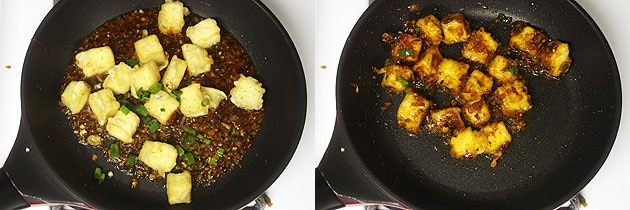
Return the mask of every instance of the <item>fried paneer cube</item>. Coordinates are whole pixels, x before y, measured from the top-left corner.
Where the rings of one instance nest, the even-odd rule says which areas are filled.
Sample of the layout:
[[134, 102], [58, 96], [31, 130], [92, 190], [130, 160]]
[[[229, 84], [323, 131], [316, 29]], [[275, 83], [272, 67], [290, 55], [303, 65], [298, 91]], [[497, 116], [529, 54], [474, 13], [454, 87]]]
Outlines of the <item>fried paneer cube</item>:
[[554, 77], [558, 77], [567, 72], [571, 65], [572, 60], [569, 55], [570, 49], [568, 44], [560, 41], [554, 40], [555, 41], [548, 42], [542, 46], [538, 54], [538, 58], [546, 72], [548, 74]]
[[503, 122], [494, 122], [496, 123], [491, 123], [483, 127], [480, 131], [486, 135], [488, 139], [488, 144], [484, 153], [489, 154], [493, 156], [492, 158], [491, 167], [496, 167], [496, 161], [502, 156], [502, 152], [504, 148], [506, 148], [511, 141], [511, 135]]
[[215, 110], [220, 104], [220, 102], [227, 99], [227, 95], [222, 91], [218, 89], [209, 87], [201, 87], [202, 91], [209, 100], [208, 102], [208, 106], [211, 110]]
[[485, 95], [490, 93], [492, 89], [493, 85], [493, 81], [491, 77], [485, 74], [479, 70], [475, 69], [470, 75], [463, 88], [462, 88], [460, 96], [466, 101], [476, 101], [481, 99]]
[[208, 114], [208, 106], [209, 102], [204, 103], [205, 97], [204, 93], [202, 91], [200, 83], [193, 83], [188, 86], [181, 89], [182, 93], [180, 97], [181, 99], [180, 110], [182, 114], [187, 117], [195, 117], [202, 116]]
[[432, 14], [429, 15], [424, 17], [417, 20], [415, 24], [420, 30], [421, 35], [423, 39], [427, 41], [430, 45], [435, 46], [439, 45], [442, 42], [443, 36], [440, 20], [437, 18]]
[[148, 100], [144, 105], [147, 110], [149, 115], [155, 118], [162, 124], [167, 124], [173, 115], [179, 107], [180, 103], [174, 98], [170, 96], [170, 94], [162, 90], [155, 94], [151, 94]]
[[215, 20], [211, 18], [207, 18], [199, 22], [193, 26], [189, 26], [186, 30], [186, 36], [190, 38], [192, 43], [199, 46], [207, 49], [211, 47], [215, 44], [219, 42], [221, 38], [220, 33], [220, 28]]
[[499, 43], [493, 38], [491, 33], [485, 31], [483, 27], [479, 28], [481, 29], [471, 32], [471, 35], [466, 42], [464, 42], [462, 50], [462, 56], [467, 59], [471, 61], [483, 64], [487, 64], [493, 58], [498, 47]]
[[155, 62], [160, 70], [165, 68], [168, 64], [167, 56], [164, 51], [162, 46], [156, 34], [152, 34], [134, 42], [135, 51], [141, 65], [151, 62]]
[[230, 91], [230, 101], [235, 105], [240, 108], [250, 110], [260, 110], [263, 106], [264, 99], [263, 98], [265, 92], [267, 91], [263, 88], [261, 83], [256, 79], [252, 77], [240, 74], [238, 80], [234, 81], [234, 87]]
[[509, 46], [516, 49], [523, 51], [529, 56], [535, 58], [538, 52], [541, 47], [548, 39], [546, 35], [540, 31], [530, 26], [526, 23], [522, 21], [517, 21], [512, 24], [512, 28], [510, 34]]
[[450, 93], [454, 95], [458, 95], [460, 93], [461, 87], [469, 68], [469, 65], [465, 63], [457, 61], [453, 59], [448, 58], [444, 58], [438, 66], [437, 77], [437, 84], [445, 88]]
[[186, 62], [183, 60], [177, 57], [177, 55], [174, 55], [171, 59], [170, 63], [165, 71], [161, 82], [167, 90], [171, 91], [176, 89], [178, 88], [185, 73], [187, 66]]
[[407, 66], [403, 66], [395, 64], [393, 64], [384, 67], [376, 71], [379, 74], [384, 74], [381, 84], [382, 87], [387, 89], [396, 94], [403, 92], [409, 85], [413, 78], [413, 70]]
[[167, 194], [169, 204], [189, 203], [191, 202], [192, 180], [190, 172], [185, 170], [181, 173], [168, 173], [166, 178], [166, 182]]
[[91, 77], [95, 75], [102, 74], [106, 73], [109, 69], [115, 65], [115, 60], [113, 52], [109, 46], [104, 46], [102, 47], [94, 48], [84, 51], [77, 53], [75, 57], [76, 62], [77, 66], [81, 69], [85, 76], [86, 77]]
[[421, 95], [411, 91], [407, 92], [398, 109], [397, 114], [397, 120], [399, 125], [411, 133], [417, 133], [420, 131], [422, 122], [423, 122], [425, 117], [428, 112], [431, 105], [430, 101], [424, 98], [422, 95]]
[[161, 177], [165, 177], [165, 173], [169, 172], [175, 167], [178, 154], [177, 149], [173, 145], [166, 143], [157, 141], [152, 141], [148, 140], [143, 143], [137, 159], [141, 161], [151, 168], [157, 171]]
[[503, 85], [497, 88], [493, 94], [493, 96], [499, 103], [501, 111], [505, 116], [510, 117], [520, 118], [522, 115], [524, 113], [532, 108], [530, 101], [531, 96], [527, 93], [527, 88], [523, 82], [519, 80], [517, 80], [510, 84]]
[[189, 15], [191, 13], [187, 7], [184, 7], [182, 2], [175, 0], [166, 0], [161, 6], [161, 8], [158, 14], [158, 26], [161, 33], [166, 34], [177, 34], [182, 32], [182, 28], [185, 24], [184, 17], [185, 15]]
[[130, 88], [132, 94], [135, 98], [139, 98], [138, 97], [137, 93], [141, 87], [145, 91], [149, 90], [149, 88], [160, 80], [160, 74], [159, 69], [155, 62], [148, 62], [148, 63], [136, 66], [132, 70]]
[[196, 76], [203, 73], [210, 71], [211, 67], [214, 63], [213, 58], [208, 54], [207, 50], [201, 47], [194, 44], [184, 44], [180, 47], [182, 48], [182, 53], [187, 65], [187, 69], [190, 76]]
[[433, 130], [444, 135], [449, 135], [452, 133], [457, 133], [465, 128], [464, 122], [461, 117], [461, 109], [458, 107], [450, 107], [448, 108], [433, 110], [430, 112], [430, 116], [431, 122], [428, 126]]
[[479, 131], [472, 130], [470, 127], [466, 127], [465, 129], [449, 139], [448, 141], [450, 148], [450, 155], [456, 158], [461, 159], [472, 159], [476, 158], [476, 156], [484, 153], [488, 144], [488, 137], [483, 133]]
[[106, 127], [107, 133], [125, 143], [133, 143], [133, 138], [132, 138], [138, 127], [140, 122], [140, 118], [133, 112], [127, 109], [126, 113], [121, 110], [117, 111], [115, 115], [108, 120]]
[[422, 47], [422, 39], [411, 34], [403, 33], [399, 35], [399, 41], [392, 43], [391, 50], [391, 56], [405, 62], [416, 62], [420, 54]]
[[423, 53], [418, 62], [416, 62], [412, 68], [415, 73], [419, 76], [420, 81], [426, 84], [434, 83], [437, 79], [436, 75], [439, 64], [443, 61], [443, 57], [437, 46], [431, 46]]
[[463, 14], [459, 13], [453, 13], [448, 15], [441, 20], [441, 26], [443, 33], [443, 42], [446, 44], [453, 44], [466, 41], [469, 38], [470, 34], [469, 22], [465, 18]]
[[91, 91], [91, 89], [88, 83], [84, 81], [71, 81], [66, 87], [63, 92], [61, 96], [61, 100], [64, 105], [70, 110], [72, 114], [76, 114], [80, 112], [83, 108], [87, 102]]
[[464, 117], [473, 127], [478, 128], [488, 122], [491, 118], [491, 114], [488, 106], [484, 99], [480, 99], [480, 100], [468, 102], [462, 106], [462, 109]]
[[103, 87], [111, 89], [115, 94], [123, 94], [127, 93], [130, 89], [131, 81], [131, 77], [133, 72], [132, 68], [128, 65], [122, 62], [108, 70], [108, 75], [105, 79], [103, 83]]
[[109, 89], [105, 88], [105, 89], [100, 90], [89, 95], [88, 100], [88, 104], [91, 110], [93, 115], [101, 126], [105, 125], [108, 119], [109, 118], [115, 115], [117, 111], [120, 107], [120, 103], [115, 99], [113, 92]]
[[494, 78], [501, 84], [509, 84], [513, 82], [517, 79], [516, 75], [518, 70], [516, 66], [517, 66], [516, 62], [513, 60], [500, 55], [496, 55], [488, 67], [488, 73]]

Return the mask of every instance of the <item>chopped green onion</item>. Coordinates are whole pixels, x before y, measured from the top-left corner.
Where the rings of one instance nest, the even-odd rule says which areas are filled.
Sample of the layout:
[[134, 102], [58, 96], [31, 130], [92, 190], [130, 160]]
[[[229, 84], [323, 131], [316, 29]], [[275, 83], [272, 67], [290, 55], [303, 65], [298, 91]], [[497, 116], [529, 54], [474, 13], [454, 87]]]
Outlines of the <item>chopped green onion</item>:
[[188, 165], [191, 165], [195, 163], [195, 159], [193, 155], [192, 154], [188, 152], [189, 153], [185, 153], [184, 156], [186, 158]]
[[161, 113], [162, 112], [165, 112], [167, 110], [164, 108], [160, 108]]
[[150, 120], [148, 126], [150, 131], [152, 132], [156, 132], [158, 129], [160, 125], [158, 121], [154, 118]]
[[224, 156], [223, 155], [225, 150], [222, 148], [220, 147], [217, 149], [217, 153], [216, 154], [220, 157]]
[[138, 157], [136, 155], [130, 154], [128, 157], [126, 164], [128, 166], [134, 166], [136, 163], [138, 159]]
[[196, 130], [195, 129], [191, 127], [186, 125], [182, 125], [182, 129], [186, 132], [194, 135], [196, 134]]
[[208, 159], [208, 164], [212, 165], [216, 163], [218, 160], [218, 156], [214, 155], [213, 157], [209, 158]]
[[141, 86], [136, 93], [136, 94], [140, 100], [140, 101], [144, 102], [148, 101], [150, 96], [151, 92], [144, 90]]
[[178, 153], [178, 156], [180, 156], [184, 155], [185, 152], [183, 148], [179, 145], [175, 145], [176, 148]]
[[125, 105], [121, 105], [120, 110], [123, 114], [127, 115], [130, 111], [129, 108], [128, 109]]
[[398, 51], [398, 55], [399, 57], [412, 56], [413, 54], [413, 50], [411, 49], [402, 49]]
[[105, 179], [105, 173], [103, 173], [101, 168], [100, 167], [96, 167], [94, 172], [94, 176], [96, 180], [97, 179], [100, 185]]
[[236, 134], [236, 129], [233, 127], [232, 126], [230, 133], [231, 136], [235, 136], [237, 133]]
[[142, 116], [146, 117], [147, 115], [148, 117], [148, 111], [146, 107], [144, 105], [140, 104], [135, 107], [134, 111]]
[[567, 71], [569, 69], [569, 65], [567, 64], [563, 65], [562, 64], [561, 70], [563, 71]]
[[151, 94], [155, 94], [162, 90], [163, 89], [163, 85], [161, 83], [157, 82], [155, 83], [149, 87], [149, 91]]
[[178, 100], [178, 101], [180, 100], [180, 96], [184, 93], [180, 90], [174, 90], [170, 93], [171, 97], [172, 97]]
[[205, 107], [209, 105], [210, 101], [208, 98], [204, 98], [201, 103], [202, 106]]
[[212, 141], [206, 138], [201, 134], [198, 134], [197, 137], [198, 138], [205, 144], [210, 144], [211, 142]]
[[403, 76], [397, 76], [397, 78], [396, 78], [398, 82], [402, 84], [403, 86], [407, 87], [409, 86], [409, 82], [402, 77]]
[[133, 67], [139, 64], [139, 61], [134, 59], [128, 59], [124, 62], [131, 67]]
[[384, 66], [389, 66], [394, 64], [394, 61], [388, 58], [385, 60]]
[[120, 152], [119, 145], [116, 143], [112, 143], [110, 146], [110, 153], [109, 153], [111, 157], [118, 158], [120, 156]]
[[131, 103], [127, 100], [123, 99], [117, 101], [119, 102], [119, 103], [124, 106], [129, 107], [133, 107]]

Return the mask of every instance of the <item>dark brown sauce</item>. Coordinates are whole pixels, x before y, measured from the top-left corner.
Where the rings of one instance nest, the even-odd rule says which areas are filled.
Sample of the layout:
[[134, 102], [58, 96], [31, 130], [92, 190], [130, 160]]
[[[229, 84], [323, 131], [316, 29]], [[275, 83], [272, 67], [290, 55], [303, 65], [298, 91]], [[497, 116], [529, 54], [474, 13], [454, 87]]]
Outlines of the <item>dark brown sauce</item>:
[[[158, 177], [158, 173], [139, 161], [133, 166], [126, 165], [129, 155], [138, 155], [143, 143], [147, 140], [158, 141], [181, 146], [194, 155], [196, 163], [188, 165], [185, 156], [179, 156], [175, 167], [171, 172], [190, 171], [194, 182], [198, 185], [209, 185], [224, 176], [237, 166], [250, 147], [262, 121], [264, 109], [258, 110], [246, 110], [237, 107], [228, 100], [223, 100], [215, 111], [204, 116], [189, 118], [177, 111], [167, 125], [161, 125], [156, 132], [151, 132], [143, 122], [145, 117], [140, 116], [141, 123], [133, 137], [134, 143], [125, 144], [108, 135], [104, 126], [100, 126], [92, 115], [87, 103], [81, 112], [74, 115], [63, 105], [63, 109], [80, 142], [87, 146], [87, 136], [96, 135], [103, 137], [105, 141], [99, 145], [108, 161], [137, 178], [146, 178], [153, 180]], [[109, 46], [114, 53], [116, 64], [131, 59], [137, 59], [133, 43], [147, 35], [156, 34], [169, 58], [175, 55], [182, 59], [181, 44], [192, 42], [185, 36], [185, 28], [205, 19], [193, 13], [185, 17], [185, 25], [182, 33], [167, 35], [160, 33], [157, 24], [158, 7], [125, 13], [106, 22], [98, 28], [82, 42], [76, 53], [97, 47]], [[248, 54], [238, 41], [227, 30], [221, 29], [221, 41], [207, 50], [214, 60], [211, 71], [192, 78], [186, 73], [179, 87], [185, 87], [195, 81], [203, 86], [216, 88], [228, 94], [239, 74], [256, 77], [257, 73]], [[90, 84], [93, 92], [100, 90], [104, 75], [86, 78], [73, 59], [68, 68], [62, 89], [71, 81], [83, 80]], [[198, 133], [211, 140], [209, 145], [198, 140], [191, 144], [185, 142], [183, 125], [191, 127]], [[113, 143], [119, 143], [121, 157], [113, 158], [109, 156], [109, 146]], [[216, 163], [210, 164], [206, 161], [215, 155], [220, 147], [226, 150]], [[133, 104], [142, 104], [137, 100], [128, 94], [115, 96], [119, 100], [126, 100]]]

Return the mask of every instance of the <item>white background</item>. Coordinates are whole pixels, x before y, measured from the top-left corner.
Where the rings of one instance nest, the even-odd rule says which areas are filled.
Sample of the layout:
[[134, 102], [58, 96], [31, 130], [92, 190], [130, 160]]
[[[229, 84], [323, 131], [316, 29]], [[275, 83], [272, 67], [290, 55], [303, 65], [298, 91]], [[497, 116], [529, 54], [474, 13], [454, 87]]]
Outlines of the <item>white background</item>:
[[[323, 154], [331, 136], [335, 118], [335, 109], [334, 94], [337, 63], [346, 38], [358, 18], [368, 5], [367, 0], [263, 0], [285, 27], [295, 43], [301, 58], [306, 77], [308, 92], [308, 103], [307, 120], [302, 138], [294, 157], [285, 171], [270, 188], [268, 192], [274, 204], [271, 209], [314, 209], [314, 191], [313, 180], [314, 168]], [[630, 143], [627, 139], [630, 132], [628, 113], [630, 106], [628, 101], [630, 90], [626, 83], [630, 78], [630, 42], [628, 36], [630, 32], [630, 14], [626, 11], [630, 6], [630, 1], [620, 0], [577, 0], [593, 18], [605, 35], [616, 57], [623, 85], [623, 103], [621, 124], [617, 139], [608, 159], [594, 179], [587, 185], [583, 193], [590, 205], [585, 209], [630, 209], [630, 203], [625, 202], [630, 195], [630, 179], [625, 178], [630, 175], [630, 169], [625, 163], [630, 162]], [[4, 162], [16, 137], [20, 117], [19, 84], [22, 64], [30, 39], [40, 22], [53, 5], [52, 0], [0, 0], [0, 98], [0, 163]], [[8, 70], [5, 66], [12, 66]]]

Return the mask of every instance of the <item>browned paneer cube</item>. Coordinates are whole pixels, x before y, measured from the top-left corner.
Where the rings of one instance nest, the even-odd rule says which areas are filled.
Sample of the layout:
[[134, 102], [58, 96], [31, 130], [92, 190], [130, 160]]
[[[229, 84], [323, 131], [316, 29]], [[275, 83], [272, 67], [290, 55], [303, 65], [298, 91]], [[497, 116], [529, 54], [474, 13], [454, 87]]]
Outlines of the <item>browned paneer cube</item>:
[[488, 106], [485, 100], [481, 99], [476, 101], [468, 102], [462, 106], [462, 109], [464, 117], [473, 127], [478, 128], [488, 122], [491, 118], [491, 114]]
[[460, 159], [472, 159], [476, 158], [476, 156], [484, 153], [488, 144], [488, 138], [483, 132], [473, 130], [469, 127], [465, 128], [465, 129], [449, 139], [450, 153], [453, 157]]
[[517, 80], [510, 84], [506, 84], [497, 88], [493, 94], [494, 98], [499, 101], [500, 108], [503, 115], [508, 117], [521, 118], [522, 114], [531, 109], [533, 107], [530, 103], [530, 96], [528, 93], [527, 88], [523, 82], [519, 80]]
[[415, 35], [405, 33], [401, 33], [399, 36], [399, 41], [392, 44], [392, 48], [391, 53], [392, 57], [400, 60], [406, 62], [416, 62], [420, 54], [422, 47], [422, 41], [419, 37], [413, 36]]
[[493, 85], [493, 81], [491, 77], [485, 74], [479, 70], [475, 69], [470, 75], [463, 88], [461, 91], [460, 97], [466, 101], [476, 101], [481, 99], [485, 95], [490, 93], [492, 89]]
[[488, 72], [491, 76], [495, 78], [499, 84], [508, 84], [514, 82], [517, 78], [517, 74], [518, 70], [516, 62], [513, 60], [497, 54], [488, 67]]
[[443, 33], [443, 42], [446, 44], [453, 44], [466, 41], [470, 35], [469, 23], [465, 18], [463, 14], [459, 13], [451, 13], [441, 20], [441, 25]]
[[437, 79], [436, 74], [439, 64], [442, 62], [443, 58], [437, 46], [432, 46], [425, 51], [420, 58], [420, 59], [412, 68], [415, 73], [419, 76], [420, 81], [426, 84], [434, 83]]
[[437, 84], [445, 88], [450, 94], [457, 95], [459, 94], [462, 85], [469, 68], [468, 64], [461, 62], [448, 58], [444, 58], [438, 67], [437, 76]]
[[412, 81], [413, 77], [413, 72], [411, 68], [407, 66], [403, 66], [395, 64], [393, 64], [384, 67], [376, 71], [379, 74], [384, 74], [381, 84], [382, 87], [387, 89], [397, 94], [402, 92], [409, 86]]
[[420, 30], [421, 36], [424, 40], [425, 40], [431, 45], [435, 46], [439, 45], [442, 41], [443, 37], [443, 35], [441, 27], [440, 20], [432, 14], [429, 15], [424, 17], [417, 20], [415, 24]]
[[503, 149], [507, 147], [511, 141], [511, 135], [508, 130], [504, 123], [505, 122], [494, 122], [496, 123], [491, 123], [483, 127], [480, 131], [485, 134], [488, 138], [488, 144], [483, 154], [489, 154], [493, 156], [492, 158], [491, 167], [496, 167], [496, 162], [502, 155]]
[[491, 33], [484, 31], [486, 30], [482, 27], [478, 30], [472, 31], [470, 36], [466, 42], [464, 42], [462, 50], [462, 56], [467, 59], [471, 61], [483, 64], [487, 64], [493, 58], [498, 47], [499, 43], [493, 38]]
[[448, 108], [440, 109], [436, 110], [432, 110], [430, 114], [431, 123], [428, 125], [431, 129], [441, 134], [445, 135], [449, 135], [452, 133], [456, 133], [460, 131], [465, 128], [465, 124], [461, 117], [461, 109], [458, 107], [450, 107]]
[[543, 67], [548, 74], [554, 77], [558, 77], [567, 72], [571, 65], [572, 60], [569, 55], [570, 49], [568, 44], [560, 41], [554, 40], [543, 45], [538, 54], [538, 59], [540, 60]]
[[530, 26], [526, 23], [522, 21], [517, 21], [512, 24], [512, 28], [510, 32], [510, 36], [509, 46], [525, 52], [529, 56], [533, 58], [537, 55], [539, 50], [544, 43], [548, 39], [546, 35], [540, 31]]
[[421, 130], [421, 125], [425, 117], [428, 112], [431, 105], [430, 101], [424, 98], [422, 95], [410, 91], [406, 93], [406, 94], [399, 107], [397, 112], [397, 116], [398, 124], [409, 132], [413, 133], [417, 133]]

